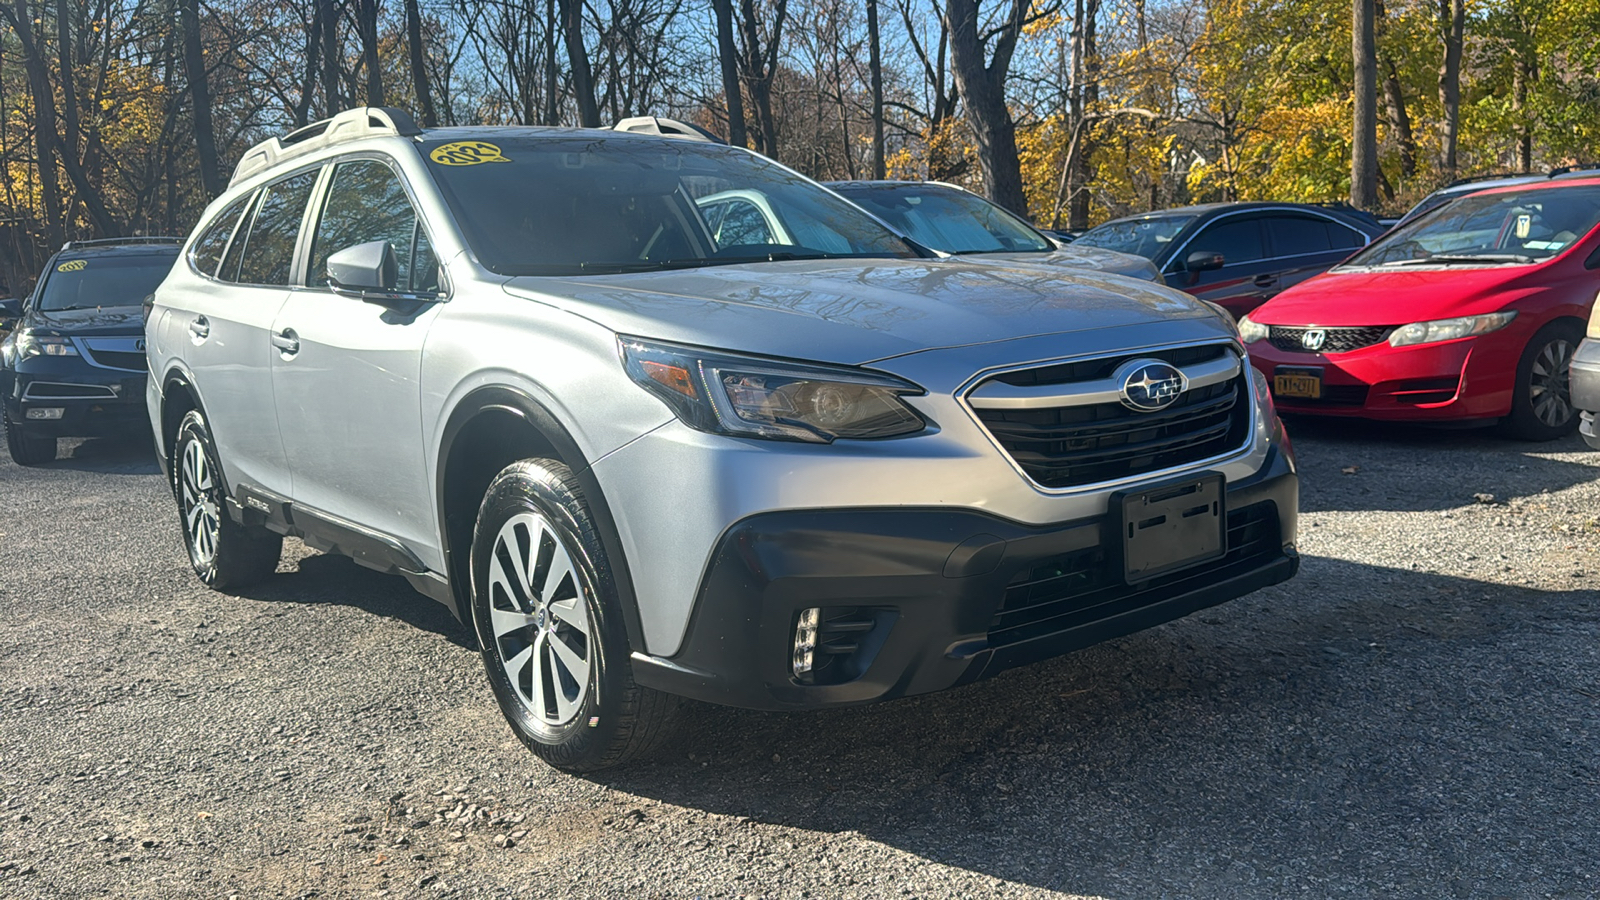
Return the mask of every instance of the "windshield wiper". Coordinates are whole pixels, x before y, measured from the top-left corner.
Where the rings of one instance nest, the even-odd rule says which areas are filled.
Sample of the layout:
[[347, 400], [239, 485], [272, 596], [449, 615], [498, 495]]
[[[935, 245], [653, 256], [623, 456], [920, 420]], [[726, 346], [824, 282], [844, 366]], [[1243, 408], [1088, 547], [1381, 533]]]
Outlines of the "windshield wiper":
[[1480, 263], [1503, 264], [1530, 264], [1539, 261], [1533, 257], [1522, 254], [1508, 253], [1487, 253], [1485, 254], [1438, 254], [1426, 257], [1397, 260], [1378, 264], [1383, 267], [1440, 264], [1473, 264]]

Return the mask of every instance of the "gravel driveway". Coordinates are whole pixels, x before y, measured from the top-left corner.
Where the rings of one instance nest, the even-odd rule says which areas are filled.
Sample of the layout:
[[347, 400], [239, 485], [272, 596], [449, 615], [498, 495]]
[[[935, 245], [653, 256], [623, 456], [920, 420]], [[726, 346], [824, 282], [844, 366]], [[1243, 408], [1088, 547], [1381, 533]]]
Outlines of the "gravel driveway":
[[0, 468], [0, 894], [9, 897], [732, 897], [1574, 897], [1600, 893], [1600, 461], [1575, 438], [1549, 445], [1512, 444], [1481, 433], [1290, 422], [1304, 476], [1301, 577], [1194, 617], [949, 693], [854, 710], [779, 716], [696, 706], [679, 741], [657, 761], [587, 779], [557, 774], [526, 754], [499, 717], [464, 629], [402, 582], [289, 542], [278, 576], [238, 597], [205, 591], [187, 570], [171, 501], [142, 443], [82, 442], [46, 469]]

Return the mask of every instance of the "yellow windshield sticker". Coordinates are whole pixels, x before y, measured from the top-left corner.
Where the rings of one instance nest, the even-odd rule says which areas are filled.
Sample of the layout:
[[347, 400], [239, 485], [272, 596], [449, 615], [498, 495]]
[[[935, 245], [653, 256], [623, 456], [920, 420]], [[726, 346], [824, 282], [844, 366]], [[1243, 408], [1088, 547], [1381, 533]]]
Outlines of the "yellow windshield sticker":
[[502, 153], [497, 145], [482, 141], [460, 141], [444, 144], [429, 152], [429, 158], [436, 163], [449, 166], [467, 166], [495, 162], [511, 162]]
[[74, 272], [83, 270], [87, 268], [87, 261], [82, 259], [78, 259], [61, 263], [56, 267], [58, 272]]

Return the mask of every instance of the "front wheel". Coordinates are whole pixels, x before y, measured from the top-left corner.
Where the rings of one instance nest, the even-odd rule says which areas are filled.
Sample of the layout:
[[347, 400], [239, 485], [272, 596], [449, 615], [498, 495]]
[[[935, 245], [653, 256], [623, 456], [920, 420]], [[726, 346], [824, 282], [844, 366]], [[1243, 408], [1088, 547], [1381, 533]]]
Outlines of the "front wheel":
[[7, 448], [11, 457], [16, 464], [23, 466], [37, 466], [55, 460], [57, 455], [57, 442], [55, 437], [30, 435], [18, 425], [10, 420], [8, 414], [3, 414], [3, 425], [6, 435]]
[[189, 411], [180, 423], [175, 443], [172, 471], [174, 495], [177, 499], [186, 547], [195, 572], [206, 585], [217, 590], [239, 588], [260, 580], [274, 572], [281, 554], [282, 536], [261, 527], [234, 522], [225, 509], [225, 489], [214, 443], [204, 418], [198, 411]]
[[1571, 434], [1578, 426], [1578, 413], [1572, 403], [1570, 388], [1570, 365], [1577, 346], [1582, 338], [1582, 329], [1572, 322], [1556, 321], [1542, 327], [1528, 343], [1519, 361], [1510, 415], [1502, 422], [1502, 430], [1512, 438], [1533, 441], [1549, 441]]
[[487, 675], [500, 708], [520, 740], [548, 764], [569, 772], [590, 772], [615, 766], [648, 753], [665, 736], [678, 705], [677, 699], [634, 684], [620, 601], [608, 559], [580, 488], [568, 467], [554, 460], [528, 460], [508, 466], [492, 481], [478, 513], [471, 553], [473, 618]]

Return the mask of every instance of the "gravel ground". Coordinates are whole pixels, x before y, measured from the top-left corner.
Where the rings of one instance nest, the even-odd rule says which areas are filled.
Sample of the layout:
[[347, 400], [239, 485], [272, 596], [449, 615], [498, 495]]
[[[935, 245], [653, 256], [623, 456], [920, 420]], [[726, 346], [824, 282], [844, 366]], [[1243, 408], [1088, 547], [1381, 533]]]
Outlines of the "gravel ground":
[[1301, 577], [1197, 616], [953, 692], [862, 709], [782, 716], [695, 706], [682, 738], [657, 761], [587, 779], [554, 773], [525, 752], [502, 723], [463, 628], [400, 581], [290, 543], [276, 578], [238, 597], [207, 592], [189, 574], [174, 510], [142, 442], [63, 444], [66, 459], [35, 471], [0, 463], [0, 896], [14, 897], [508, 896], [525, 897], [1572, 897], [1600, 895], [1600, 457], [1575, 438], [1549, 445], [1512, 444], [1481, 433], [1291, 422], [1304, 477]]

